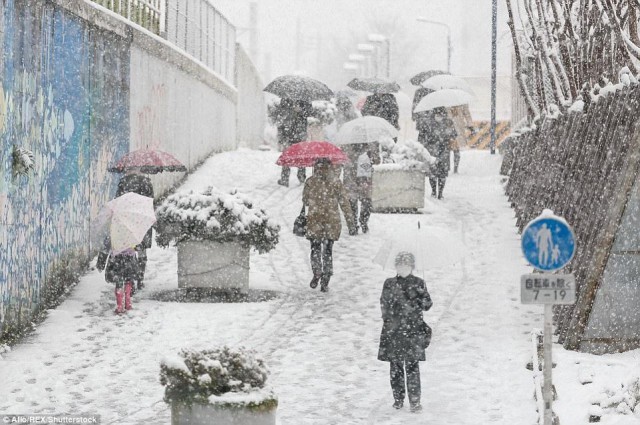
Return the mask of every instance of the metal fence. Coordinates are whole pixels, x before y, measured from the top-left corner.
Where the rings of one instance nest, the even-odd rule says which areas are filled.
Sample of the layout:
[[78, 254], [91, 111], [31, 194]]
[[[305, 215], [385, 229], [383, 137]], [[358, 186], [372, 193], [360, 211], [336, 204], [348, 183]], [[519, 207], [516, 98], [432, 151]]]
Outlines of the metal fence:
[[163, 13], [162, 8], [162, 2], [165, 0], [92, 0], [96, 3], [113, 11], [156, 34], [160, 34]]
[[94, 2], [115, 12], [135, 23], [164, 38], [177, 47], [181, 49], [226, 80], [229, 84], [234, 85], [236, 44], [236, 28], [206, 0], [93, 0]]
[[235, 27], [206, 0], [166, 0], [165, 37], [168, 41], [180, 48], [218, 74], [231, 84], [234, 82], [236, 33]]

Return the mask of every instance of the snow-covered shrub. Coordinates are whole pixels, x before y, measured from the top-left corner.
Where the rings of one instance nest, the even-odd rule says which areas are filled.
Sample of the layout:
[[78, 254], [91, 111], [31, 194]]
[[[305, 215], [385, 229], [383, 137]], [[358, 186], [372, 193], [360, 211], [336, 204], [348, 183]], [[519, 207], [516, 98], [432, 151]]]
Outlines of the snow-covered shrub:
[[156, 210], [157, 221], [156, 226], [157, 235], [156, 240], [159, 246], [166, 247], [171, 243], [177, 243], [189, 240], [208, 240], [218, 242], [236, 241], [245, 246], [253, 248], [262, 254], [271, 250], [278, 244], [280, 227], [272, 222], [264, 210], [255, 208], [250, 200], [236, 191], [229, 193], [220, 192], [210, 187], [201, 193], [192, 191], [176, 193], [168, 197]]
[[415, 141], [407, 140], [403, 142], [399, 142], [395, 143], [391, 138], [381, 139], [382, 155], [382, 164], [374, 167], [378, 169], [392, 168], [394, 169], [419, 170], [427, 172], [430, 168], [436, 162], [436, 158], [430, 155], [427, 149], [421, 144]]
[[277, 406], [277, 399], [270, 389], [265, 387], [269, 372], [262, 359], [256, 357], [254, 351], [241, 348], [230, 348], [225, 346], [220, 348], [205, 350], [182, 349], [177, 356], [166, 357], [161, 361], [160, 382], [165, 388], [164, 400], [168, 403], [177, 402], [187, 404], [240, 404], [244, 406], [269, 409]]
[[318, 124], [323, 126], [330, 125], [334, 121], [337, 112], [337, 108], [335, 104], [330, 101], [319, 100], [312, 102], [312, 116], [308, 118], [308, 124]]
[[624, 414], [640, 413], [640, 377], [636, 377], [622, 384], [620, 387], [607, 389], [598, 397], [600, 406], [605, 414], [611, 413]]
[[22, 148], [20, 148], [14, 145], [12, 153], [12, 173], [14, 178], [23, 175], [27, 175], [34, 167], [35, 161], [33, 153], [29, 150]]

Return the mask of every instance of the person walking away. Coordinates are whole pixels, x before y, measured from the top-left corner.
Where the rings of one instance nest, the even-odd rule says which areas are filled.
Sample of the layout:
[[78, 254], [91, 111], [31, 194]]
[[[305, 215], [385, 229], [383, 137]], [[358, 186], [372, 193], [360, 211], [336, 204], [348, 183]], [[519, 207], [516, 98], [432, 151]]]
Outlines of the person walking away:
[[[140, 168], [131, 168], [126, 171], [124, 176], [119, 180], [116, 192], [116, 198], [126, 193], [131, 192], [154, 199], [154, 190], [151, 180], [147, 174], [143, 174]], [[136, 247], [138, 263], [138, 273], [135, 278], [136, 284], [131, 291], [133, 293], [144, 288], [144, 278], [146, 270], [147, 258], [146, 250], [152, 248], [152, 228], [150, 228], [145, 235], [142, 242]]]
[[371, 214], [372, 204], [372, 187], [373, 165], [380, 164], [381, 160], [380, 149], [379, 143], [375, 143], [346, 145], [346, 151], [352, 163], [345, 165], [344, 180], [348, 195], [354, 221], [356, 224], [356, 235], [359, 228], [364, 234], [369, 232], [368, 222]]
[[116, 254], [111, 251], [111, 247], [110, 238], [106, 237], [103, 247], [98, 256], [96, 266], [99, 271], [105, 270], [105, 280], [109, 283], [115, 284], [115, 290], [116, 306], [115, 313], [120, 314], [132, 309], [131, 297], [133, 288], [133, 284], [138, 274], [138, 251], [133, 247]]
[[[383, 94], [372, 94], [367, 97], [361, 110], [362, 116], [376, 116], [386, 120], [397, 129], [399, 130], [399, 108], [398, 103], [394, 95], [390, 93], [385, 93]], [[395, 141], [398, 138], [394, 138]]]
[[312, 176], [305, 183], [303, 191], [303, 205], [308, 208], [306, 236], [310, 241], [311, 247], [310, 257], [313, 277], [310, 283], [310, 288], [315, 288], [320, 284], [322, 292], [327, 292], [330, 279], [333, 273], [333, 259], [332, 250], [334, 242], [339, 239], [341, 232], [341, 225], [340, 208], [345, 217], [350, 234], [355, 234], [355, 225], [346, 191], [341, 181], [335, 177], [335, 172], [328, 158], [321, 158], [315, 162]]
[[[294, 144], [303, 141], [307, 139], [307, 119], [311, 116], [313, 111], [311, 103], [307, 101], [295, 101], [288, 98], [283, 98], [276, 110], [276, 120], [278, 123], [278, 142], [282, 151]], [[286, 166], [282, 166], [281, 173], [281, 177], [278, 181], [278, 185], [289, 186], [290, 167]], [[297, 177], [300, 183], [304, 183], [306, 179], [306, 171], [304, 167], [299, 167], [297, 173]]]
[[432, 196], [442, 200], [443, 195], [443, 191], [450, 167], [450, 146], [451, 140], [456, 138], [457, 134], [452, 121], [448, 118], [446, 108], [435, 108], [433, 111], [433, 122], [430, 126], [430, 130], [427, 134], [425, 146], [431, 155], [435, 157], [437, 161], [435, 167], [432, 168], [429, 180], [432, 191]]
[[383, 323], [380, 340], [378, 359], [390, 363], [390, 382], [394, 399], [393, 408], [402, 409], [407, 391], [411, 412], [417, 412], [422, 410], [421, 401], [421, 388], [419, 362], [425, 360], [425, 350], [430, 343], [431, 335], [430, 329], [423, 319], [423, 312], [431, 308], [432, 302], [424, 281], [412, 274], [415, 264], [415, 256], [408, 252], [399, 252], [395, 259], [397, 276], [385, 280], [380, 300]]
[[345, 123], [357, 118], [358, 118], [358, 115], [353, 104], [346, 94], [339, 93], [336, 98], [336, 122], [337, 130], [339, 130]]
[[[434, 125], [434, 115], [433, 111], [424, 111], [422, 112], [412, 112], [412, 119], [415, 123], [418, 134], [418, 142], [425, 146], [426, 146], [429, 133], [431, 132]], [[433, 90], [421, 87], [415, 91], [412, 110], [413, 110], [422, 99], [426, 95], [433, 92]]]
[[472, 131], [473, 125], [469, 109], [467, 105], [448, 108], [448, 114], [454, 125], [457, 135], [456, 139], [452, 139], [451, 146], [451, 150], [453, 151], [454, 161], [454, 165], [453, 170], [454, 174], [458, 173], [461, 155], [460, 153], [460, 149], [467, 146], [468, 142], [468, 132]]

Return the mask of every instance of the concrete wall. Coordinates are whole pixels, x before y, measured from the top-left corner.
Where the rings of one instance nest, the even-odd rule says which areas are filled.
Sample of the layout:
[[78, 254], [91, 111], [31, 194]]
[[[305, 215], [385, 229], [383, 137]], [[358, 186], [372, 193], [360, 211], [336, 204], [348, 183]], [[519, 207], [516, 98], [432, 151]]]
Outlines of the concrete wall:
[[265, 85], [259, 76], [258, 72], [251, 60], [240, 44], [237, 44], [236, 57], [236, 85], [238, 92], [237, 140], [239, 145], [254, 148], [261, 144], [263, 139], [263, 134], [266, 123], [266, 104], [263, 89]]
[[[129, 43], [127, 39], [94, 26], [50, 2], [29, 2], [9, 0], [0, 3], [0, 45], [2, 49], [0, 66], [0, 333], [9, 325], [27, 321], [40, 302], [46, 289], [56, 284], [54, 270], [65, 257], [86, 258], [89, 252], [90, 217], [113, 195], [116, 177], [106, 171], [106, 165], [128, 151], [129, 113]], [[12, 177], [11, 154], [13, 144], [31, 150], [35, 157], [35, 171], [28, 177]]]
[[[91, 221], [106, 202], [113, 197], [119, 176], [108, 172], [107, 168], [128, 151], [143, 147], [155, 147], [172, 153], [191, 170], [213, 152], [236, 149], [237, 90], [201, 63], [158, 37], [89, 1], [75, 0], [32, 1], [22, 0], [2, 0], [0, 4], [0, 199], [0, 337], [9, 329], [28, 322], [52, 287], [60, 284], [61, 270], [76, 274], [79, 265], [89, 260], [92, 249], [90, 238]], [[14, 144], [34, 152], [36, 169], [30, 176], [13, 178], [11, 171], [11, 149]], [[153, 177], [157, 196], [182, 177], [182, 173], [164, 173]], [[251, 81], [246, 74], [241, 81]]]

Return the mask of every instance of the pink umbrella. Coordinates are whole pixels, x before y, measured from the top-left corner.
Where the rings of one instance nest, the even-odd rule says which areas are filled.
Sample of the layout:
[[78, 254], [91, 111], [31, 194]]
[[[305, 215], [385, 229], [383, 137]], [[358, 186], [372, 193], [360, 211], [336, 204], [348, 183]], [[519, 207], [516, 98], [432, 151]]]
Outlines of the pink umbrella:
[[318, 159], [325, 158], [329, 160], [334, 164], [343, 164], [349, 162], [347, 155], [338, 147], [326, 141], [311, 141], [296, 143], [285, 150], [278, 159], [276, 165], [295, 167], [312, 167]]
[[177, 159], [170, 154], [159, 150], [140, 149], [129, 153], [125, 155], [117, 162], [115, 166], [108, 168], [112, 172], [124, 172], [129, 169], [134, 168], [140, 168], [142, 173], [153, 174], [165, 171], [174, 172], [186, 172], [187, 168]]

